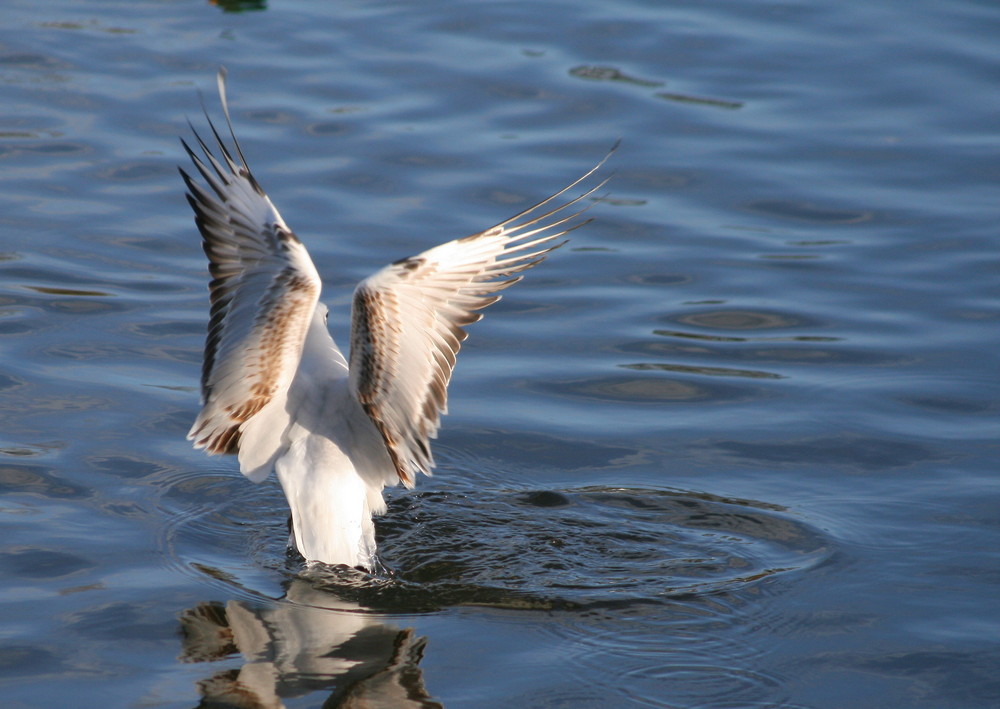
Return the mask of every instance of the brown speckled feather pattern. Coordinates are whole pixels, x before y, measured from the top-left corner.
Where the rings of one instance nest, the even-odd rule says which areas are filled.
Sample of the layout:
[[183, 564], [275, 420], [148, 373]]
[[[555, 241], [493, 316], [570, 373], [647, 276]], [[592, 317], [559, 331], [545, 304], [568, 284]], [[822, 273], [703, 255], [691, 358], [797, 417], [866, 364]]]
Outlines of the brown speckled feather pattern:
[[[320, 294], [320, 279], [303, 245], [285, 223], [251, 173], [236, 143], [238, 161], [233, 157], [209, 119], [219, 156], [215, 155], [195, 131], [202, 156], [182, 141], [193, 164], [210, 189], [206, 189], [181, 168], [212, 275], [209, 287], [211, 307], [202, 373], [203, 408], [189, 434], [196, 446], [212, 454], [235, 453], [239, 448], [242, 425], [269, 403], [293, 379], [307, 329]], [[228, 124], [229, 109], [223, 102]]]
[[603, 182], [575, 197], [551, 206], [560, 196], [591, 175], [599, 165], [565, 189], [491, 229], [435, 247], [419, 255], [393, 263], [362, 282], [354, 292], [350, 360], [352, 390], [384, 439], [401, 482], [412, 487], [417, 473], [430, 474], [434, 464], [429, 439], [436, 436], [442, 414], [447, 412], [447, 389], [461, 344], [468, 337], [464, 327], [481, 319], [480, 310], [500, 299], [499, 292], [520, 280], [519, 274], [541, 262], [549, 252], [561, 245], [556, 239], [589, 221], [577, 217], [587, 208], [577, 206], [602, 186]]

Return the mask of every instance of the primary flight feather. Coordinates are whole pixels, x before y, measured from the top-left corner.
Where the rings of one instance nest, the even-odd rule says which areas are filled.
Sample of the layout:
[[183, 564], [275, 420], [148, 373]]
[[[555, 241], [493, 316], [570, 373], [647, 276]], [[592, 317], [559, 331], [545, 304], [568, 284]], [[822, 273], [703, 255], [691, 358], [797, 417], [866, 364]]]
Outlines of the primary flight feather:
[[224, 69], [217, 75], [220, 98], [233, 149], [228, 148], [209, 118], [215, 151], [193, 130], [196, 146], [181, 141], [201, 181], [180, 168], [209, 263], [211, 308], [202, 374], [202, 409], [187, 437], [210, 454], [237, 453], [242, 473], [257, 483], [275, 470], [293, 513], [291, 541], [306, 560], [372, 569], [375, 556], [373, 516], [385, 511], [382, 488], [400, 482], [412, 488], [418, 473], [430, 474], [434, 464], [430, 444], [447, 409], [447, 387], [468, 325], [479, 320], [485, 307], [560, 244], [555, 239], [586, 223], [581, 203], [603, 185], [603, 181], [562, 202], [558, 199], [593, 175], [606, 158], [562, 190], [494, 227], [394, 262], [358, 284], [352, 306], [349, 362], [344, 358], [326, 329], [327, 308], [320, 303], [321, 280], [304, 245], [286, 224], [252, 174], [234, 134], [227, 104]]

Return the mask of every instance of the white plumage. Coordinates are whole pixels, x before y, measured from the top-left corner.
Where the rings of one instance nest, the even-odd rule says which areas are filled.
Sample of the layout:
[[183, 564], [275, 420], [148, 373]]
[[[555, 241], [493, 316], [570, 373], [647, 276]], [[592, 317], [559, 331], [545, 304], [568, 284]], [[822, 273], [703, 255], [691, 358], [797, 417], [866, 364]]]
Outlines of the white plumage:
[[181, 169], [209, 261], [211, 310], [202, 376], [202, 409], [187, 437], [210, 454], [237, 453], [242, 473], [257, 483], [275, 470], [291, 508], [293, 544], [307, 560], [372, 569], [375, 551], [373, 516], [385, 511], [382, 489], [400, 482], [412, 488], [419, 472], [430, 474], [434, 464], [428, 439], [435, 437], [447, 403], [447, 387], [467, 325], [483, 317], [478, 311], [500, 299], [498, 292], [521, 279], [519, 273], [539, 263], [558, 244], [553, 240], [587, 222], [576, 218], [585, 208], [563, 212], [593, 194], [603, 182], [554, 207], [547, 206], [592, 175], [604, 161], [562, 190], [512, 218], [489, 229], [392, 263], [360, 283], [353, 298], [349, 363], [326, 330], [327, 308], [319, 302], [322, 282], [304, 246], [289, 229], [248, 168], [232, 128], [225, 93], [225, 72], [220, 70], [217, 87], [236, 155], [229, 151], [209, 119], [219, 156], [195, 133], [201, 155], [181, 140], [207, 188]]

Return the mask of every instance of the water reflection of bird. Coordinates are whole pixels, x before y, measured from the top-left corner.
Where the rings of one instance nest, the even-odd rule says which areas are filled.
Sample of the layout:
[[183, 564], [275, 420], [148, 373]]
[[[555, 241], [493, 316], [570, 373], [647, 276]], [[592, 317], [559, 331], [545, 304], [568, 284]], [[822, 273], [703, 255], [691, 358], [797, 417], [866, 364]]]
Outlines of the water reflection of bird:
[[434, 709], [442, 707], [426, 691], [419, 665], [426, 642], [411, 629], [399, 629], [351, 602], [341, 600], [299, 578], [293, 579], [284, 600], [271, 605], [238, 601], [203, 603], [182, 613], [180, 621], [183, 640], [182, 662], [223, 662], [238, 653], [242, 664], [238, 669], [223, 669], [197, 684], [203, 699], [202, 705], [262, 709], [279, 709], [285, 700], [318, 692], [329, 693], [322, 706], [349, 708], [386, 707]]
[[360, 283], [353, 298], [349, 362], [341, 353], [326, 329], [327, 308], [319, 302], [321, 280], [304, 246], [285, 223], [249, 169], [232, 129], [225, 93], [225, 72], [220, 70], [217, 87], [236, 155], [227, 148], [209, 119], [219, 156], [195, 133], [202, 155], [183, 144], [208, 189], [181, 170], [210, 265], [211, 312], [202, 375], [202, 409], [188, 436], [209, 454], [238, 453], [241, 471], [255, 483], [275, 469], [292, 512], [291, 542], [307, 560], [372, 569], [376, 557], [372, 517], [385, 511], [382, 489], [400, 482], [412, 488], [418, 473], [430, 474], [433, 464], [429, 443], [446, 408], [446, 390], [465, 331], [461, 328], [482, 318], [477, 311], [499, 300], [498, 292], [519, 280], [517, 274], [539, 263], [557, 244], [554, 239], [587, 222], [576, 218], [584, 209], [569, 209], [594, 193], [602, 183], [562, 202], [556, 200], [591, 176], [603, 161], [561, 191], [492, 228], [392, 263]]

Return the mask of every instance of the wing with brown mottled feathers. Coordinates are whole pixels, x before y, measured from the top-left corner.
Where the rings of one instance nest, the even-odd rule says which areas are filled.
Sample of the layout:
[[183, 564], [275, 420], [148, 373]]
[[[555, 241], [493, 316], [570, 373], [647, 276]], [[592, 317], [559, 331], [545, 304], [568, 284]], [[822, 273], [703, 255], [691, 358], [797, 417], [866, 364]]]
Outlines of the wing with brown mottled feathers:
[[350, 356], [350, 385], [354, 394], [383, 437], [401, 482], [412, 487], [418, 472], [430, 474], [433, 464], [429, 440], [437, 435], [440, 417], [447, 409], [447, 388], [462, 341], [467, 337], [463, 327], [482, 318], [478, 311], [501, 299], [497, 293], [521, 279], [519, 273], [539, 263], [557, 244], [554, 240], [590, 220], [576, 219], [585, 208], [565, 211], [593, 194], [604, 182], [553, 208], [549, 205], [592, 175], [608, 157], [566, 188], [512, 218], [485, 231], [435, 247], [419, 255], [393, 263], [362, 282], [354, 292]]
[[187, 437], [211, 454], [232, 453], [238, 450], [241, 426], [265, 406], [278, 392], [287, 388], [298, 366], [306, 333], [319, 297], [321, 281], [305, 248], [288, 227], [252, 175], [232, 131], [224, 87], [225, 73], [219, 72], [219, 93], [238, 159], [234, 158], [209, 120], [218, 149], [218, 158], [195, 131], [201, 157], [182, 139], [185, 148], [207, 188], [181, 169], [209, 263], [211, 311], [202, 370], [202, 409]]

